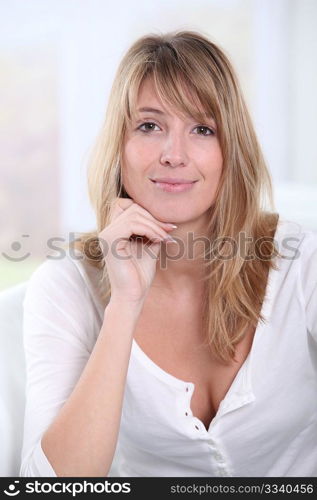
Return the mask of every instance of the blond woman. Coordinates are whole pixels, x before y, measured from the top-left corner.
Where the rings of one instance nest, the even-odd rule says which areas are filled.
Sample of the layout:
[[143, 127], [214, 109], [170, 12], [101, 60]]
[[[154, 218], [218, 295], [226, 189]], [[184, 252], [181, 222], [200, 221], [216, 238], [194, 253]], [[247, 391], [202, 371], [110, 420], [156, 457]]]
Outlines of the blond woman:
[[24, 302], [24, 330], [28, 380], [21, 476], [317, 476], [317, 294], [316, 289], [317, 235], [290, 221], [280, 220], [272, 205], [270, 177], [233, 69], [224, 52], [201, 33], [182, 31], [163, 35], [151, 34], [138, 39], [126, 53], [115, 76], [105, 120], [89, 167], [89, 193], [96, 215], [96, 229], [78, 238], [60, 257], [46, 260], [31, 277]]

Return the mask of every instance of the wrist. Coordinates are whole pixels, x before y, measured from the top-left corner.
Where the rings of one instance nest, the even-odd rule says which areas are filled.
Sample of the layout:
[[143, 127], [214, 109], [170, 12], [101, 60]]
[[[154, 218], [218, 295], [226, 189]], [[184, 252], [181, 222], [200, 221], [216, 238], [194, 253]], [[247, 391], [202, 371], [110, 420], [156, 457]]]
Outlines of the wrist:
[[118, 314], [122, 318], [130, 316], [139, 316], [144, 304], [144, 300], [134, 300], [126, 298], [111, 296], [111, 297], [106, 307], [105, 312], [109, 311], [113, 311], [113, 312]]

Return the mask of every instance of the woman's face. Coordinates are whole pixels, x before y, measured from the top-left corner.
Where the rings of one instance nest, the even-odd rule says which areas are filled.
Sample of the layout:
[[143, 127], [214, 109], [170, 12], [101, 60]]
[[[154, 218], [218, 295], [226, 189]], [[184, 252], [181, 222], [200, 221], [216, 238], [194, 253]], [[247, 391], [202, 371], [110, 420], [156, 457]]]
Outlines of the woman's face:
[[[197, 123], [192, 117], [182, 118], [172, 109], [165, 107], [155, 92], [151, 78], [147, 78], [140, 87], [137, 102], [137, 115], [131, 126], [126, 132], [123, 145], [122, 166], [123, 184], [130, 197], [137, 203], [147, 210], [156, 218], [163, 221], [177, 223], [204, 220], [203, 216], [213, 203], [221, 174], [223, 160], [214, 122], [211, 118], [206, 118], [204, 123]], [[159, 179], [171, 181], [181, 180], [190, 184], [174, 185], [159, 183]]]

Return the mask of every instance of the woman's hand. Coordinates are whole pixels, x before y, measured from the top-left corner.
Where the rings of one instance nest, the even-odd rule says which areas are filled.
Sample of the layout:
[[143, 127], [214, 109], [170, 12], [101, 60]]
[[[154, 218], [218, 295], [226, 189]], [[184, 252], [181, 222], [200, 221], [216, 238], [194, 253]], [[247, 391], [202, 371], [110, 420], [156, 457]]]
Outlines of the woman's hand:
[[156, 270], [156, 265], [162, 242], [172, 241], [167, 232], [173, 229], [173, 225], [157, 220], [146, 210], [131, 199], [123, 198], [116, 198], [111, 208], [110, 215], [110, 222], [98, 235], [100, 243], [104, 256], [111, 287], [111, 299], [115, 299], [138, 303], [143, 302], [154, 278]]

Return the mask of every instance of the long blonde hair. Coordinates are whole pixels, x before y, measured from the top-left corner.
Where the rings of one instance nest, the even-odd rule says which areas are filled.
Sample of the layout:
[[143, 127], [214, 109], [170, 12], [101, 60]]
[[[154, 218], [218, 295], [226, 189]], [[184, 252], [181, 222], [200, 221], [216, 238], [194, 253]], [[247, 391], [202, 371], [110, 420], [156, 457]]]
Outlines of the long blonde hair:
[[[206, 251], [205, 268], [205, 289], [202, 307], [202, 319], [205, 336], [213, 354], [220, 360], [226, 363], [234, 359], [235, 347], [251, 326], [255, 328], [259, 321], [264, 321], [261, 312], [269, 270], [276, 267], [274, 258], [278, 253], [273, 240], [279, 215], [273, 212], [273, 202], [271, 181], [245, 102], [232, 66], [222, 50], [203, 35], [192, 31], [181, 31], [164, 34], [149, 34], [138, 39], [125, 54], [116, 73], [109, 98], [105, 121], [92, 154], [88, 172], [89, 197], [96, 215], [97, 229], [83, 234], [75, 245], [93, 265], [100, 269], [100, 293], [105, 305], [112, 293], [102, 253], [97, 236], [109, 222], [111, 203], [117, 197], [127, 196], [121, 181], [121, 159], [124, 134], [128, 123], [133, 118], [139, 87], [146, 77], [152, 76], [159, 97], [172, 107], [201, 121], [203, 117], [200, 109], [214, 117], [223, 158], [223, 169], [214, 204], [210, 209], [208, 236], [211, 241], [217, 241], [217, 258], [210, 248]], [[227, 259], [229, 242], [239, 242], [241, 233], [245, 235], [243, 252], [238, 244], [238, 251]], [[270, 207], [271, 212], [267, 211], [266, 204]]]

